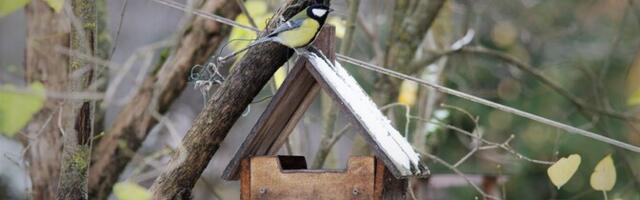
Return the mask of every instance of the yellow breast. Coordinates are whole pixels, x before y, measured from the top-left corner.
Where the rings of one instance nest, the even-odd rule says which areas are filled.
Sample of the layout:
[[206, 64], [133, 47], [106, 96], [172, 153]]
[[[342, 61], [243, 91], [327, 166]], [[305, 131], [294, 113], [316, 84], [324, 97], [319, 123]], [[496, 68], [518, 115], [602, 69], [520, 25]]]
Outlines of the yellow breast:
[[298, 28], [280, 33], [277, 37], [280, 43], [291, 48], [298, 48], [303, 47], [310, 43], [314, 38], [320, 26], [318, 22], [314, 20], [305, 20], [302, 25]]

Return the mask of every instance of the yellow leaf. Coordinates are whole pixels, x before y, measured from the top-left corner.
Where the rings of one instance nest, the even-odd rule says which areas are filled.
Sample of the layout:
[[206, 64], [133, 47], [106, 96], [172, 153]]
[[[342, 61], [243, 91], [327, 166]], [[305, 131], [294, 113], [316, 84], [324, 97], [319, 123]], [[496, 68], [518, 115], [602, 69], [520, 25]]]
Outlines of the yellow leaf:
[[403, 81], [400, 87], [400, 91], [398, 97], [398, 103], [410, 106], [412, 106], [416, 103], [417, 99], [418, 87], [417, 83], [410, 81], [404, 80], [406, 81]]
[[274, 77], [274, 81], [276, 88], [276, 89], [280, 87], [284, 81], [285, 78], [287, 73], [285, 68], [284, 67], [280, 67], [275, 73], [273, 79]]
[[45, 89], [43, 83], [35, 82], [30, 85], [28, 90], [19, 90], [11, 85], [0, 85], [0, 132], [7, 136], [11, 137], [18, 133], [31, 119], [33, 115], [43, 107], [45, 99]]
[[151, 199], [151, 193], [145, 188], [135, 183], [126, 181], [124, 182], [116, 183], [113, 188], [114, 196], [115, 194], [116, 199], [121, 200], [147, 200]]
[[517, 39], [518, 35], [518, 30], [514, 24], [508, 21], [499, 21], [493, 26], [491, 34], [491, 37], [495, 44], [499, 46], [500, 47], [508, 47], [515, 43]]
[[64, 3], [65, 0], [45, 0], [46, 3], [56, 12], [60, 12], [62, 10]]
[[344, 36], [346, 32], [346, 22], [343, 20], [337, 17], [330, 17], [327, 21], [327, 23], [332, 25], [335, 27], [335, 31], [336, 37], [341, 38], [341, 40]]
[[637, 89], [627, 100], [627, 105], [631, 106], [638, 105], [640, 104], [640, 89]]
[[[268, 7], [267, 3], [265, 1], [255, 0], [248, 0], [244, 4], [260, 31], [266, 27], [268, 19], [273, 14], [267, 11]], [[253, 31], [235, 27], [233, 27], [229, 37], [231, 41], [229, 45], [233, 51], [237, 51], [244, 48], [252, 42], [251, 40], [257, 37], [256, 33]], [[251, 24], [248, 17], [244, 13], [236, 16], [235, 22], [244, 25], [250, 26]], [[240, 54], [237, 58], [243, 57]]]
[[30, 2], [32, 0], [0, 0], [0, 17], [2, 17], [14, 12], [15, 11], [21, 8]]
[[600, 161], [596, 166], [593, 173], [591, 174], [590, 183], [593, 189], [601, 191], [610, 191], [614, 187], [616, 180], [616, 172], [613, 160], [610, 154], [609, 154]]
[[558, 189], [569, 181], [574, 174], [577, 170], [581, 162], [581, 156], [577, 154], [573, 154], [567, 157], [562, 158], [555, 163], [547, 169], [547, 173], [551, 181]]

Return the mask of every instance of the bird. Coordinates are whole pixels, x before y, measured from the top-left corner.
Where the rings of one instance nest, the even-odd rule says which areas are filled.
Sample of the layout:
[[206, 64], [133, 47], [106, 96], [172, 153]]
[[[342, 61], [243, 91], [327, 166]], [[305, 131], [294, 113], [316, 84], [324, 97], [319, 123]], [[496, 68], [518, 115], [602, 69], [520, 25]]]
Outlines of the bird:
[[271, 41], [278, 43], [295, 50], [304, 48], [313, 42], [324, 24], [329, 14], [334, 10], [323, 4], [313, 4], [298, 13], [288, 20], [282, 23], [271, 32], [265, 36], [257, 40], [246, 47], [227, 56], [219, 58], [220, 61], [224, 61], [229, 58], [234, 56], [258, 44]]

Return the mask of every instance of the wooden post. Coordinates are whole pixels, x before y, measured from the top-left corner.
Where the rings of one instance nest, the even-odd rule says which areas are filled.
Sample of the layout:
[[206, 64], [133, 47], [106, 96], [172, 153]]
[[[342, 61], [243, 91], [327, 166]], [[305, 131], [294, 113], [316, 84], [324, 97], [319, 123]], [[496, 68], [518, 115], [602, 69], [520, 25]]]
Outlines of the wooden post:
[[395, 178], [391, 172], [385, 166], [384, 162], [376, 157], [376, 167], [375, 186], [376, 200], [396, 200], [407, 199], [408, 179], [399, 179]]

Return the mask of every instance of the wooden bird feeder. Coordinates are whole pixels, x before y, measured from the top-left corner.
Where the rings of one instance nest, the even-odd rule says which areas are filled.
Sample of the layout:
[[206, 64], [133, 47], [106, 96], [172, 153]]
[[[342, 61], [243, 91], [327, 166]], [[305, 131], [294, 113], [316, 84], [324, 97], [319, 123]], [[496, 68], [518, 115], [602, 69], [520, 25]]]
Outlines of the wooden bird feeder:
[[[291, 71], [223, 173], [223, 180], [241, 180], [241, 200], [256, 199], [406, 199], [407, 177], [425, 176], [429, 173], [428, 169], [420, 163], [420, 157], [384, 116], [353, 78], [339, 65], [333, 66], [319, 64], [313, 60], [299, 59], [295, 66]], [[320, 88], [326, 91], [348, 117], [353, 125], [364, 137], [376, 156], [350, 157], [346, 170], [308, 170], [303, 156], [275, 156], [303, 114], [317, 94]], [[314, 43], [330, 60], [335, 60], [334, 45], [334, 28], [326, 25]]]

